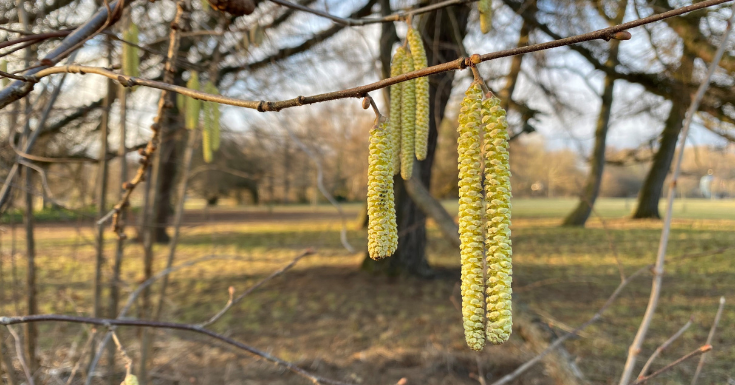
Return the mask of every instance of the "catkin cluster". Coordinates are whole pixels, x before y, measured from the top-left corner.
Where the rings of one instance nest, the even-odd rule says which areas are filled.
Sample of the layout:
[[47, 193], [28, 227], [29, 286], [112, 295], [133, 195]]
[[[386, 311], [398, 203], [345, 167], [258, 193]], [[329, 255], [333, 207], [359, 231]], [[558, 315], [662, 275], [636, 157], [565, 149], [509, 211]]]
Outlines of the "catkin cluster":
[[506, 113], [497, 97], [493, 96], [483, 102], [483, 123], [485, 127], [484, 149], [485, 153], [485, 178], [487, 233], [485, 244], [487, 256], [487, 286], [486, 290], [487, 318], [487, 339], [493, 344], [503, 343], [509, 338], [512, 330], [512, 303], [511, 298], [512, 260], [510, 221], [511, 217], [511, 194]]
[[[424, 160], [427, 154], [429, 123], [429, 83], [427, 77], [420, 77], [391, 86], [390, 93], [390, 112], [389, 129], [394, 148], [393, 169], [395, 174], [400, 173], [403, 179], [408, 180], [412, 174], [414, 159]], [[427, 64], [426, 52], [420, 33], [409, 26], [406, 42], [410, 52], [404, 47], [399, 47], [393, 57], [391, 68], [391, 77], [426, 68]]]
[[[427, 76], [415, 79], [416, 116], [415, 117], [415, 155], [418, 160], [425, 160], [427, 155], [428, 136], [429, 128], [429, 80]], [[414, 70], [419, 70], [427, 67], [427, 59], [422, 39], [420, 33], [413, 28], [409, 28], [407, 35], [407, 39], [410, 48], [414, 66]]]
[[[486, 339], [493, 344], [501, 344], [509, 338], [512, 325], [511, 281], [512, 277], [510, 229], [510, 199], [511, 195], [506, 114], [496, 96], [483, 100], [483, 93], [479, 82], [475, 81], [466, 92], [461, 105], [458, 130], [459, 180], [459, 226], [461, 246], [461, 286], [463, 323], [466, 340], [470, 348], [480, 350], [484, 347]], [[485, 214], [483, 219], [482, 154], [484, 144]], [[481, 138], [484, 129], [484, 143]]]
[[370, 258], [377, 260], [388, 257], [396, 251], [398, 241], [393, 189], [393, 148], [388, 124], [377, 122], [370, 132], [368, 178], [368, 189], [367, 206], [369, 223], [368, 228], [368, 247]]
[[[401, 131], [401, 114], [402, 92], [402, 84], [398, 83], [390, 86], [390, 109], [389, 130], [393, 147], [393, 158], [392, 162], [393, 168], [393, 174], [398, 174], [400, 171], [400, 167]], [[391, 65], [391, 77], [397, 76], [403, 73], [403, 64], [406, 59], [407, 52], [403, 47], [399, 47], [393, 57]]]
[[460, 234], [462, 314], [466, 341], [470, 348], [480, 351], [484, 346], [485, 342], [483, 263], [484, 254], [483, 245], [484, 240], [482, 215], [483, 203], [481, 177], [481, 142], [480, 135], [482, 120], [481, 113], [482, 91], [478, 83], [473, 83], [462, 102], [459, 118], [458, 158], [459, 178], [459, 230]]
[[[215, 102], [203, 101], [179, 94], [177, 96], [177, 107], [184, 113], [185, 127], [188, 129], [194, 129], [199, 128], [200, 119], [200, 115], [203, 114], [204, 125], [202, 127], [202, 148], [203, 158], [206, 163], [210, 163], [213, 159], [213, 152], [219, 149], [220, 143], [220, 115], [219, 104]], [[186, 87], [193, 90], [200, 90], [201, 87], [197, 71], [192, 71]], [[216, 86], [209, 80], [203, 87], [204, 91], [210, 94], [218, 95], [219, 92]]]

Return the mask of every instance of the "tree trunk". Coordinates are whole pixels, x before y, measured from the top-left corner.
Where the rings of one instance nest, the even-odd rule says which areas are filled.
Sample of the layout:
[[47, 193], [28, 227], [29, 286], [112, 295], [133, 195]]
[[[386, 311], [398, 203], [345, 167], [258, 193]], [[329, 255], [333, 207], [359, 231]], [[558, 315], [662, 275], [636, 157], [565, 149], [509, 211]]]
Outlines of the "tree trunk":
[[171, 113], [166, 116], [164, 127], [168, 127], [162, 131], [162, 136], [160, 152], [160, 167], [157, 186], [158, 190], [156, 203], [154, 205], [156, 214], [154, 224], [155, 228], [153, 241], [157, 243], [167, 243], [171, 240], [166, 230], [168, 219], [172, 212], [172, 195], [175, 185], [175, 180], [178, 158], [178, 136], [176, 132], [178, 127], [179, 120], [174, 110], [171, 110]]
[[[595, 134], [595, 142], [590, 161], [590, 169], [586, 183], [581, 193], [580, 200], [577, 206], [563, 221], [563, 226], [584, 226], [592, 211], [600, 190], [605, 162], [606, 141], [609, 125], [614, 93], [614, 78], [607, 74], [604, 81], [604, 86]], [[618, 55], [620, 40], [612, 39], [610, 43], [610, 51], [606, 65], [614, 69], [618, 62]], [[627, 6], [627, 0], [621, 3], [616, 16], [610, 23], [616, 25], [622, 22]]]
[[[27, 265], [27, 279], [26, 283], [27, 305], [27, 314], [30, 315], [38, 314], [36, 279], [35, 249], [34, 232], [33, 202], [32, 187], [32, 170], [24, 166], [25, 180], [25, 209], [24, 222], [26, 233]], [[28, 357], [28, 364], [33, 374], [38, 368], [38, 361], [36, 355], [36, 347], [38, 331], [37, 325], [31, 323], [26, 325], [25, 333], [26, 341], [26, 353]]]
[[[432, 276], [432, 272], [426, 258], [426, 215], [410, 198], [402, 178], [398, 175], [394, 179], [394, 184], [399, 243], [393, 256], [380, 261], [374, 261], [366, 256], [362, 266], [364, 270], [392, 275], [405, 274], [424, 277]], [[447, 12], [455, 12], [459, 27], [461, 39], [465, 36], [469, 7], [450, 7], [427, 14], [419, 20], [419, 30], [427, 43], [426, 50], [429, 66], [438, 62], [452, 60], [460, 56], [455, 42], [454, 31]], [[438, 133], [437, 128], [444, 116], [444, 110], [450, 95], [454, 72], [451, 71], [430, 77], [430, 115], [427, 159], [423, 161], [416, 161], [414, 167], [418, 168], [418, 177], [424, 186], [431, 186], [431, 174], [436, 148]]]
[[690, 90], [688, 86], [691, 82], [695, 56], [685, 50], [682, 55], [677, 75], [678, 81], [674, 83], [676, 87], [671, 94], [671, 101], [672, 105], [661, 136], [659, 149], [654, 156], [652, 165], [645, 179], [639, 194], [637, 207], [633, 215], [633, 219], [644, 219], [649, 218], [660, 219], [658, 207], [664, 183], [669, 171], [685, 116], [687, 107], [691, 102]]

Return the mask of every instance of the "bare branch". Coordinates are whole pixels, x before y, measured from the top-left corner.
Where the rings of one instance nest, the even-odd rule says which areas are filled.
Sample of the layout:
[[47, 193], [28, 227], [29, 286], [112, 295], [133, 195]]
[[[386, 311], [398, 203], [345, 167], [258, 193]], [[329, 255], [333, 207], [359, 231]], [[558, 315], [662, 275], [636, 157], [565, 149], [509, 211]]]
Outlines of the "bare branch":
[[705, 345], [701, 347], [672, 362], [661, 369], [653, 373], [649, 376], [638, 379], [630, 385], [638, 385], [647, 383], [648, 381], [669, 370], [683, 362], [691, 358], [709, 351], [713, 348], [711, 345]]
[[[31, 85], [36, 82], [42, 77], [60, 73], [90, 73], [105, 76], [126, 86], [144, 86], [182, 94], [197, 99], [229, 105], [253, 109], [263, 112], [271, 112], [294, 107], [340, 99], [351, 98], [361, 98], [370, 92], [413, 79], [455, 70], [461, 70], [467, 68], [470, 62], [469, 58], [462, 57], [453, 61], [428, 67], [365, 85], [339, 91], [309, 96], [299, 96], [292, 99], [277, 101], [251, 101], [200, 92], [163, 82], [121, 75], [102, 68], [83, 66], [69, 66], [48, 68], [26, 78]], [[550, 42], [521, 47], [480, 55], [481, 62], [518, 55], [600, 39], [607, 40], [615, 38], [618, 32], [712, 6], [728, 2], [733, 0], [707, 0], [692, 5], [607, 28]], [[0, 107], [4, 106], [3, 101], [3, 90], [0, 94]]]
[[411, 16], [425, 13], [451, 6], [466, 4], [478, 1], [479, 0], [449, 0], [419, 8], [400, 11], [393, 14], [378, 18], [365, 18], [359, 19], [339, 17], [328, 13], [284, 0], [270, 0], [271, 2], [293, 9], [309, 13], [329, 19], [338, 24], [349, 26], [362, 26], [372, 24], [398, 21], [403, 20]]
[[240, 302], [245, 297], [269, 281], [281, 275], [290, 269], [303, 258], [314, 253], [313, 249], [307, 249], [294, 258], [290, 263], [260, 281], [249, 288], [235, 299], [233, 301], [232, 296], [224, 308], [207, 321], [198, 325], [200, 327], [206, 327], [211, 325], [217, 321], [231, 308]]
[[[16, 331], [8, 323], [6, 326], [9, 331], [14, 339], [16, 351], [17, 356], [25, 375], [29, 385], [34, 385], [33, 376], [26, 361], [23, 350], [20, 338]], [[7, 369], [12, 370], [12, 367]]]
[[690, 317], [689, 321], [673, 335], [657, 348], [653, 354], [649, 358], [642, 369], [638, 377], [639, 379], [644, 378], [654, 360], [669, 346], [677, 339], [691, 326], [692, 322], [692, 318]]
[[530, 360], [523, 364], [511, 373], [506, 375], [491, 385], [497, 385], [508, 384], [541, 360], [546, 355], [561, 345], [565, 341], [580, 332], [593, 323], [601, 319], [602, 315], [618, 296], [623, 289], [628, 283], [639, 275], [653, 267], [651, 266], [646, 266], [641, 268], [623, 280], [612, 294], [598, 311], [594, 314], [592, 318], [572, 331], [554, 341], [546, 349]]
[[733, 22], [735, 21], [735, 3], [733, 3], [731, 16], [722, 37], [722, 41], [709, 68], [706, 76], [700, 85], [694, 98], [686, 113], [686, 118], [681, 133], [680, 143], [674, 171], [672, 175], [668, 196], [667, 209], [662, 230], [655, 266], [651, 292], [645, 313], [634, 339], [628, 350], [628, 354], [619, 385], [627, 385], [630, 381], [637, 359], [656, 310], [660, 295], [667, 247], [673, 212], [673, 205], [675, 198], [677, 181], [680, 173], [686, 141], [692, 120], [697, 111], [714, 73], [727, 45]]
[[[301, 368], [294, 364], [255, 348], [197, 325], [158, 321], [127, 319], [108, 319], [61, 315], [48, 314], [46, 315], [37, 315], [13, 317], [0, 317], [0, 324], [8, 326], [11, 325], [38, 322], [62, 322], [79, 323], [97, 325], [108, 327], [115, 326], [122, 326], [145, 327], [187, 331], [206, 335], [220, 341], [245, 351], [253, 355], [274, 363], [287, 369], [294, 373], [310, 380], [315, 384], [327, 384], [344, 385], [346, 383], [317, 376]], [[30, 384], [33, 385], [32, 381], [29, 377]], [[15, 333], [9, 328], [13, 334]]]
[[[718, 310], [707, 338], [706, 344], [711, 345], [713, 338], [721, 318], [725, 303], [725, 298], [724, 296], [720, 298]], [[702, 354], [694, 375], [692, 379], [691, 385], [696, 385], [696, 383], [703, 367], [704, 366], [706, 354]]]

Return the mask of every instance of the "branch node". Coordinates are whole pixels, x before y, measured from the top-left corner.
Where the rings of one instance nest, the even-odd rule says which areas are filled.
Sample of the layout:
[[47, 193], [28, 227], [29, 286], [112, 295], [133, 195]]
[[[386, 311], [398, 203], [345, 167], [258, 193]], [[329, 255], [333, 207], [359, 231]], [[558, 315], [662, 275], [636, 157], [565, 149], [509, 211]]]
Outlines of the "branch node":
[[261, 112], [265, 112], [264, 106], [266, 102], [263, 100], [262, 100], [258, 103], [257, 107], [257, 111]]

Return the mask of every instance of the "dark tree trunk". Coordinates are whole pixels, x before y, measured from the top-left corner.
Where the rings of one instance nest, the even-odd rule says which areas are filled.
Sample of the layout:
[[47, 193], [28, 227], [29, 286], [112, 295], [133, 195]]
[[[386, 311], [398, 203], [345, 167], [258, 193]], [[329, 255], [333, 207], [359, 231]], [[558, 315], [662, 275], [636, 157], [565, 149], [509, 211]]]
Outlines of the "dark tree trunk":
[[654, 156], [652, 165], [640, 191], [638, 198], [638, 205], [632, 217], [636, 219], [644, 219], [649, 218], [660, 219], [658, 207], [664, 183], [669, 171], [685, 116], [686, 110], [691, 101], [690, 90], [688, 86], [691, 82], [695, 56], [685, 50], [682, 56], [679, 69], [677, 71], [677, 82], [671, 96], [672, 106], [661, 137], [659, 149]]
[[[426, 217], [422, 210], [412, 201], [406, 191], [404, 182], [400, 176], [395, 176], [394, 183], [399, 242], [398, 248], [393, 256], [377, 262], [366, 256], [363, 265], [363, 269], [390, 275], [406, 274], [425, 277], [433, 275], [426, 258]], [[458, 23], [460, 38], [464, 38], [470, 7], [450, 7], [427, 14], [419, 20], [419, 30], [422, 34], [426, 47], [427, 59], [429, 65], [456, 59], [460, 56], [448, 12], [454, 12]], [[415, 172], [413, 177], [419, 177], [423, 186], [431, 186], [431, 175], [438, 135], [437, 128], [444, 116], [444, 110], [451, 92], [455, 72], [451, 71], [430, 77], [430, 115], [427, 159], [423, 161], [416, 161], [414, 167], [418, 167], [418, 176]]]
[[[600, 190], [605, 162], [606, 139], [609, 127], [615, 79], [607, 74], [604, 83], [604, 88], [601, 100], [601, 108], [599, 113], [595, 135], [595, 142], [590, 161], [590, 168], [586, 183], [581, 193], [580, 200], [576, 208], [563, 221], [563, 226], [584, 226], [592, 211]], [[618, 55], [620, 40], [613, 39], [610, 43], [609, 57], [606, 65], [614, 69], [618, 62]], [[615, 18], [611, 20], [612, 24], [618, 24], [622, 22], [627, 5], [627, 1], [623, 1]]]

